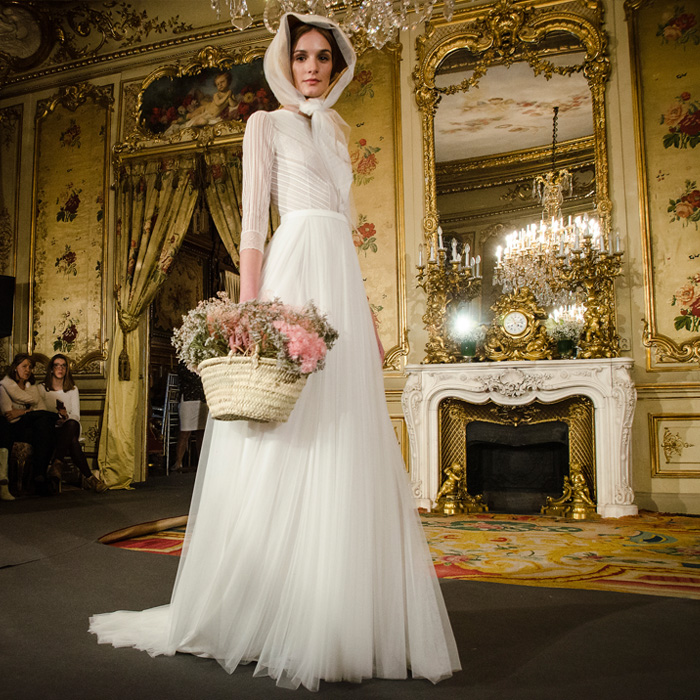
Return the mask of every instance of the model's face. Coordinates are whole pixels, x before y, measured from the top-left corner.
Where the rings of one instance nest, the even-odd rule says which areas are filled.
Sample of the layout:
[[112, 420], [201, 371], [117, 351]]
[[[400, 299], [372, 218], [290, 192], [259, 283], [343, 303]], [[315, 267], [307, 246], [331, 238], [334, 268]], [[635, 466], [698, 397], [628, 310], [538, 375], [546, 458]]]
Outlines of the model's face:
[[52, 369], [52, 374], [56, 379], [63, 380], [65, 377], [67, 370], [67, 365], [64, 359], [59, 358], [54, 361]]
[[332, 51], [329, 42], [317, 30], [311, 30], [300, 37], [295, 46], [292, 55], [292, 73], [295, 87], [307, 98], [321, 97], [329, 87], [332, 71]]
[[19, 380], [25, 382], [30, 378], [31, 374], [31, 364], [29, 360], [25, 359], [18, 365], [16, 370]]

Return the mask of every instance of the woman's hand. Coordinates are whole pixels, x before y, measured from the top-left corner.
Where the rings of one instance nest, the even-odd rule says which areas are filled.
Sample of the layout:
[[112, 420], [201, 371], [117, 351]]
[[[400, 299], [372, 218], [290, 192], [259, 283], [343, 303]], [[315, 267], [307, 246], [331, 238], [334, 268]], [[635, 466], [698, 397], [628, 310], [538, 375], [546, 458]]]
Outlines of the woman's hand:
[[263, 256], [262, 252], [255, 249], [243, 249], [240, 255], [240, 289], [239, 302], [242, 303], [256, 299], [258, 295]]
[[11, 422], [24, 415], [30, 410], [28, 409], [12, 409], [4, 414], [6, 419]]

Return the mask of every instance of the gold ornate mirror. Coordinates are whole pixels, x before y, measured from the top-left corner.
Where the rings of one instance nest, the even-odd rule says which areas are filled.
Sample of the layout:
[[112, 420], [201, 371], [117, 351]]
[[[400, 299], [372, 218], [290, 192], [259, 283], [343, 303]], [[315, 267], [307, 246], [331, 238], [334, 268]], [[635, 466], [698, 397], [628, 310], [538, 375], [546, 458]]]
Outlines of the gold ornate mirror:
[[[492, 283], [496, 249], [510, 232], [540, 218], [543, 211], [532, 189], [533, 177], [552, 169], [553, 106], [559, 107], [556, 168], [566, 167], [573, 173], [573, 191], [562, 207], [564, 214], [596, 211], [606, 237], [611, 229], [604, 105], [605, 85], [609, 72], [600, 1], [536, 0], [526, 3], [515, 0], [501, 0], [462, 13], [449, 22], [439, 20], [427, 25], [425, 33], [417, 40], [418, 62], [414, 77], [417, 102], [422, 114], [425, 181], [425, 247], [437, 246], [437, 228], [442, 227], [444, 237], [469, 245], [473, 255], [481, 256], [483, 277], [481, 292], [472, 303], [471, 313], [481, 323], [489, 322], [491, 307], [502, 291]], [[426, 315], [429, 337], [425, 362], [445, 362], [454, 359], [441, 325]]]

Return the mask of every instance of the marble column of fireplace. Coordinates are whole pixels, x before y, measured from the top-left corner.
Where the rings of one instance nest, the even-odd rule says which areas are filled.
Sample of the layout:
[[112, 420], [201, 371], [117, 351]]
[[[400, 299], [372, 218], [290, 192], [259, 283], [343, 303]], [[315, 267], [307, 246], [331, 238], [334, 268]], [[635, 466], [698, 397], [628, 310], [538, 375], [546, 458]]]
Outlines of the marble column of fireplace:
[[575, 395], [589, 396], [594, 405], [597, 511], [602, 517], [619, 517], [637, 514], [631, 480], [630, 449], [630, 435], [636, 400], [636, 391], [630, 375], [633, 360], [626, 358], [606, 359], [412, 365], [406, 367], [407, 381], [403, 392], [402, 403], [407, 425], [411, 452], [410, 478], [418, 507], [432, 509], [439, 486], [438, 406], [443, 399], [453, 397], [474, 404], [482, 404], [490, 400], [505, 407], [527, 404], [536, 399], [550, 403]]

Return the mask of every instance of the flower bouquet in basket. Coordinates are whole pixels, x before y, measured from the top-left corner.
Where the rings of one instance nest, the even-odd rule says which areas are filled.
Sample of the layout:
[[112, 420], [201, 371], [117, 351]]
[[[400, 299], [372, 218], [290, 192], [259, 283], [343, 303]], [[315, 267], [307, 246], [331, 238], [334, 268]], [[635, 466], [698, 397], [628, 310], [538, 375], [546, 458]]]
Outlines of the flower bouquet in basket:
[[252, 420], [264, 422], [283, 422], [287, 420], [310, 374], [324, 367], [326, 354], [339, 335], [310, 301], [302, 310], [285, 305], [279, 300], [236, 303], [220, 292], [217, 297], [201, 302], [183, 318], [183, 325], [174, 331], [173, 342], [178, 358], [201, 377], [206, 398], [212, 417], [221, 420]]

